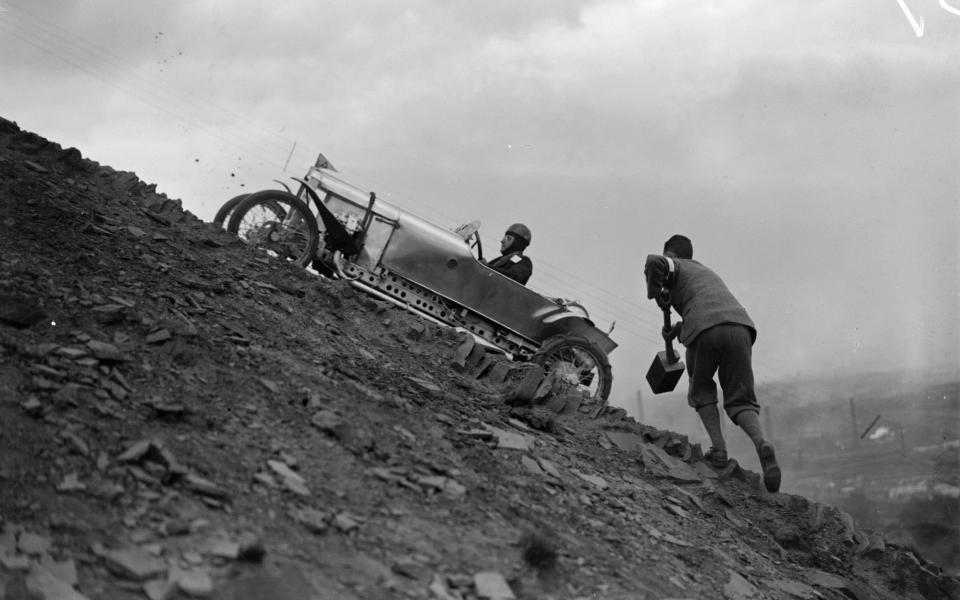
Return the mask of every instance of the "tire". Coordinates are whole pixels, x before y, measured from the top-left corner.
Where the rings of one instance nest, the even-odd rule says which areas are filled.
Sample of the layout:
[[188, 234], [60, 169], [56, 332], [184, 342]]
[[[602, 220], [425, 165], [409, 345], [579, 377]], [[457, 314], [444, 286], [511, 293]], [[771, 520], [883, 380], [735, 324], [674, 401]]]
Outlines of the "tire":
[[235, 209], [237, 205], [249, 196], [251, 194], [242, 194], [233, 197], [221, 206], [214, 218], [213, 223], [221, 227], [227, 220], [231, 212]]
[[531, 357], [531, 361], [543, 366], [546, 374], [557, 371], [568, 379], [572, 385], [589, 392], [594, 401], [606, 404], [612, 385], [612, 371], [606, 354], [583, 337], [570, 335], [558, 335], [547, 339], [538, 351]]
[[264, 190], [249, 195], [235, 207], [230, 217], [227, 229], [248, 243], [281, 258], [291, 260], [301, 266], [306, 267], [314, 260], [319, 243], [319, 232], [316, 220], [306, 203], [290, 193], [278, 190]]

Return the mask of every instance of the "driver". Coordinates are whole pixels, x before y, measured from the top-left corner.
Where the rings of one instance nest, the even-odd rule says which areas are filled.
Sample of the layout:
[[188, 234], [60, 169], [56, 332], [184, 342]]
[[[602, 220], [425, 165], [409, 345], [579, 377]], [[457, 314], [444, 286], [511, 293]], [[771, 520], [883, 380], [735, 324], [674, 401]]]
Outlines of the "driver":
[[523, 255], [523, 251], [531, 243], [531, 233], [528, 227], [520, 223], [515, 223], [508, 227], [501, 241], [500, 251], [501, 255], [487, 263], [487, 266], [504, 275], [520, 283], [525, 285], [532, 274], [532, 262], [527, 256]]

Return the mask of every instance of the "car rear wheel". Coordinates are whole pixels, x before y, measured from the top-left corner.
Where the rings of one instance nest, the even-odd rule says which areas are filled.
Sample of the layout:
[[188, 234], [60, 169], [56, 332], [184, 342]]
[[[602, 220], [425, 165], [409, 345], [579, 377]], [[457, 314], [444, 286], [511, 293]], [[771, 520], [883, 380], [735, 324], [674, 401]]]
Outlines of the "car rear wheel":
[[572, 386], [587, 392], [595, 402], [606, 403], [611, 389], [612, 381], [612, 372], [606, 354], [582, 336], [559, 335], [547, 339], [538, 351], [531, 357], [532, 361], [542, 366], [547, 374], [553, 373], [563, 381], [567, 382]]
[[236, 207], [236, 206], [250, 195], [245, 193], [233, 197], [221, 206], [214, 218], [213, 223], [221, 227], [228, 219], [231, 213]]
[[306, 203], [290, 193], [278, 190], [266, 190], [252, 194], [238, 204], [231, 214], [227, 229], [248, 243], [279, 257], [292, 260], [301, 266], [309, 266], [315, 257], [319, 242], [319, 232], [316, 220]]

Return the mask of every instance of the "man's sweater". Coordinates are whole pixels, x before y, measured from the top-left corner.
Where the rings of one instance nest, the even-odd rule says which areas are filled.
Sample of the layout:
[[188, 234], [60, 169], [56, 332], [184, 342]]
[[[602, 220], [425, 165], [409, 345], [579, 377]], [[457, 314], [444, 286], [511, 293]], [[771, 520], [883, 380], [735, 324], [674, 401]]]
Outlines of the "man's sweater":
[[655, 298], [663, 286], [671, 291], [671, 305], [681, 316], [683, 322], [679, 337], [680, 342], [688, 346], [704, 331], [716, 325], [731, 323], [743, 325], [750, 329], [752, 341], [756, 340], [756, 327], [744, 308], [733, 295], [718, 275], [695, 260], [672, 258], [676, 271], [670, 276], [668, 258], [658, 255], [648, 255], [644, 271], [647, 283], [648, 298]]

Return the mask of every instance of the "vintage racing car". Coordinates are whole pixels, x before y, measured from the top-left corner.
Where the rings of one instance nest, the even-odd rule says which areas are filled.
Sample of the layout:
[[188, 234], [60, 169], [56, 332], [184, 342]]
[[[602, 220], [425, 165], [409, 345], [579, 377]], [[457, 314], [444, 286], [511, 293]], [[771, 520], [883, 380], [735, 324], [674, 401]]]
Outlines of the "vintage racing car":
[[299, 183], [298, 191], [271, 189], [234, 197], [222, 208], [216, 219], [227, 222], [227, 228], [251, 244], [315, 270], [324, 276], [347, 279], [353, 287], [403, 307], [437, 323], [469, 332], [481, 343], [518, 361], [533, 361], [581, 390], [595, 402], [606, 404], [611, 389], [612, 377], [608, 355], [617, 345], [591, 321], [586, 310], [578, 302], [544, 296], [484, 265], [477, 221], [451, 231], [401, 209], [345, 181], [321, 153], [304, 178], [292, 178]]

